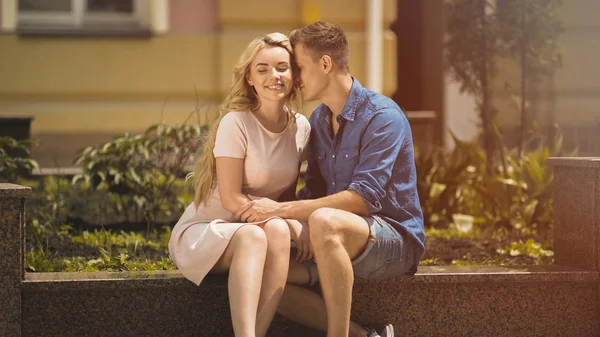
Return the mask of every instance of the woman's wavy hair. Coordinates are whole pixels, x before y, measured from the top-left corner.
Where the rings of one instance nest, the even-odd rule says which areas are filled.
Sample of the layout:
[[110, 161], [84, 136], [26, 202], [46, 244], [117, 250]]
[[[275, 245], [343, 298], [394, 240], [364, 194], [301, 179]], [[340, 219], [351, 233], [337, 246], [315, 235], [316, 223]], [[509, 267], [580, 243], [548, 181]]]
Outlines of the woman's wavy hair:
[[284, 105], [285, 110], [288, 114], [288, 122], [295, 123], [295, 113], [298, 109], [300, 92], [298, 71], [293, 58], [291, 45], [288, 37], [281, 33], [271, 33], [255, 39], [251, 41], [245, 50], [240, 56], [234, 69], [231, 87], [227, 96], [219, 107], [219, 117], [212, 125], [206, 136], [195, 161], [193, 172], [187, 175], [186, 179], [194, 177], [195, 198], [194, 203], [196, 207], [208, 199], [215, 187], [216, 175], [216, 162], [213, 152], [217, 130], [222, 117], [232, 111], [256, 111], [260, 106], [260, 102], [254, 89], [248, 82], [252, 62], [261, 49], [268, 47], [280, 47], [286, 49], [290, 55], [290, 59], [292, 71], [292, 89], [286, 98]]

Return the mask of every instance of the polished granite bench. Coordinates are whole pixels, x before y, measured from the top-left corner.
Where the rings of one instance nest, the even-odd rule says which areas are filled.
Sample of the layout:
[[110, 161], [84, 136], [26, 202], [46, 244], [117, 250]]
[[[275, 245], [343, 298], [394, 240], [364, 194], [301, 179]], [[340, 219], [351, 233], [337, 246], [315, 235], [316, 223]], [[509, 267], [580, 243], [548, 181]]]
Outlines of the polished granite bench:
[[[512, 268], [496, 266], [476, 267], [449, 266], [445, 267], [421, 267], [416, 275], [375, 282], [356, 281], [353, 293], [353, 319], [362, 324], [394, 323], [397, 335], [414, 336], [600, 336], [600, 158], [557, 158], [550, 160], [555, 176], [555, 265]], [[210, 277], [199, 287], [184, 279], [177, 271], [105, 273], [24, 273], [24, 208], [29, 189], [14, 185], [0, 185], [0, 336], [232, 336], [227, 297], [226, 278]], [[277, 316], [268, 336], [325, 336], [320, 332], [308, 329]]]

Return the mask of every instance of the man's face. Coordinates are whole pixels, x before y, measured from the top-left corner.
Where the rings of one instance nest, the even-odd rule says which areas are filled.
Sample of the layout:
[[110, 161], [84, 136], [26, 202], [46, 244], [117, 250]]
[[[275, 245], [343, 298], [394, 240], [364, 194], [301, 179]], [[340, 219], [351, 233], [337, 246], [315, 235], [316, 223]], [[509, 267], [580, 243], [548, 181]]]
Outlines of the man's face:
[[294, 56], [297, 66], [299, 67], [301, 84], [300, 86], [304, 101], [312, 101], [320, 99], [326, 86], [327, 78], [322, 66], [320, 60], [314, 61], [302, 44], [297, 44], [294, 49]]

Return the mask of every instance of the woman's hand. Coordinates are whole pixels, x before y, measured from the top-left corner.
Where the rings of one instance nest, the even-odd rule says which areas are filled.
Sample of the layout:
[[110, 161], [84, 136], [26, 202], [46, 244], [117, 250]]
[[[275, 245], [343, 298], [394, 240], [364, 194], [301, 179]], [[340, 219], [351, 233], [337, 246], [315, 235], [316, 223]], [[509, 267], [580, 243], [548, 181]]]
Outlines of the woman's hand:
[[297, 248], [297, 254], [296, 261], [312, 260], [314, 256], [312, 246], [310, 242], [309, 228], [307, 223], [303, 223], [297, 220], [285, 219], [289, 227], [292, 240], [296, 242]]

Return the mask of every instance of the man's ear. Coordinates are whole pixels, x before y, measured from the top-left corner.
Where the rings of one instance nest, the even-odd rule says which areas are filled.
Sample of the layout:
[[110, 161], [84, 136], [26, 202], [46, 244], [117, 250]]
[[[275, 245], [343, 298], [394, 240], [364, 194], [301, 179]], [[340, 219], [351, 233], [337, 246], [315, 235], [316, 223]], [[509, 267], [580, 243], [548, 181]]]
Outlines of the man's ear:
[[323, 55], [321, 59], [321, 66], [323, 70], [326, 74], [328, 74], [332, 71], [333, 67], [333, 65], [331, 57], [327, 55]]

